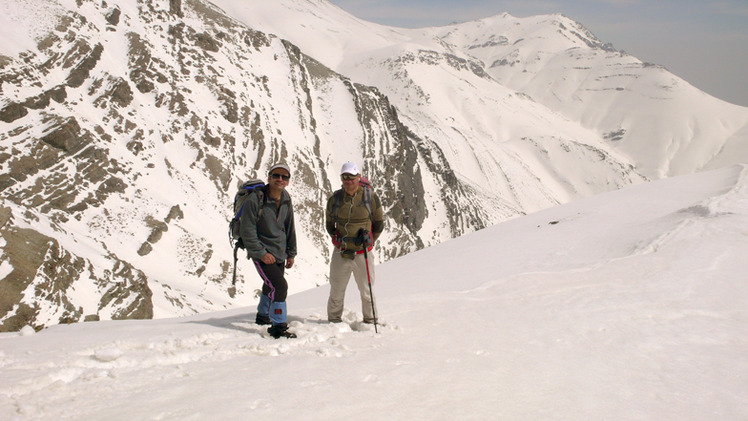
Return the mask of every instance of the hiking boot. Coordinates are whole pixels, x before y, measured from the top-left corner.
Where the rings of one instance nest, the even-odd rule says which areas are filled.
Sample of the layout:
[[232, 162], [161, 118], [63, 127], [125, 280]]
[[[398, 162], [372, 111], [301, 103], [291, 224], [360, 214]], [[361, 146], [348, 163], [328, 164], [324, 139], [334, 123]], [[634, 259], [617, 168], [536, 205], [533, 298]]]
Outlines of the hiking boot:
[[282, 337], [287, 338], [295, 338], [297, 337], [294, 333], [288, 332], [288, 326], [284, 323], [280, 323], [282, 324], [277, 324], [270, 327], [267, 331], [273, 338], [278, 339]]
[[268, 315], [263, 315], [257, 314], [255, 322], [255, 324], [260, 325], [270, 325], [271, 321]]

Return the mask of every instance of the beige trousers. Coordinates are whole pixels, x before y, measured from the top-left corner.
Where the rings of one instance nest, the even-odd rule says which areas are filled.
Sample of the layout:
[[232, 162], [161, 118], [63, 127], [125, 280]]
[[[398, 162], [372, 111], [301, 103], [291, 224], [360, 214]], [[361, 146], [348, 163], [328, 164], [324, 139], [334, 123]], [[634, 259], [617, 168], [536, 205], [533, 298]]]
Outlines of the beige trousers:
[[[375, 318], [372, 306], [372, 298], [369, 287], [369, 279], [367, 276], [366, 262], [363, 254], [359, 254], [353, 259], [347, 259], [341, 256], [339, 250], [334, 250], [330, 266], [330, 293], [327, 306], [328, 320], [332, 322], [338, 322], [342, 321], [345, 294], [348, 283], [352, 273], [358, 287], [361, 299], [364, 322], [373, 323]], [[367, 252], [368, 264], [371, 283], [373, 286], [375, 278], [374, 273], [375, 257], [372, 252]], [[374, 298], [374, 303], [376, 306], [376, 301]]]

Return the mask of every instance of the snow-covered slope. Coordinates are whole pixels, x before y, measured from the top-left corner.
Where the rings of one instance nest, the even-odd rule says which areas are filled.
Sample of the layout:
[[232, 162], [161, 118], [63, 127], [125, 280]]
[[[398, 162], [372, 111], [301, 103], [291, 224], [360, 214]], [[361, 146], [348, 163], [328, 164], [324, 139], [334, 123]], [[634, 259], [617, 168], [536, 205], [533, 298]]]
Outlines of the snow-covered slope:
[[253, 307], [181, 318], [146, 321], [111, 321], [51, 327], [41, 332], [0, 333], [0, 419], [111, 419], [248, 419], [273, 418], [319, 420], [340, 419], [468, 419], [577, 420], [581, 419], [736, 420], [748, 418], [748, 309], [748, 286], [743, 275], [748, 269], [748, 166], [733, 167], [634, 186], [518, 218], [379, 265], [374, 288], [382, 322], [379, 335], [362, 324], [355, 286], [349, 290], [345, 323], [329, 324], [325, 321], [326, 286], [288, 297], [294, 340], [272, 340], [255, 324]]
[[[291, 282], [294, 292], [324, 283], [329, 246], [321, 219], [323, 203], [338, 184], [337, 168], [347, 160], [358, 160], [377, 183], [392, 222], [384, 238], [396, 241], [382, 253], [391, 257], [422, 247], [414, 228], [424, 220], [414, 212], [408, 221], [402, 221], [403, 208], [418, 202], [417, 190], [403, 187], [420, 181], [415, 168], [370, 167], [367, 163], [386, 152], [403, 163], [409, 163], [417, 153], [399, 127], [397, 116], [385, 98], [373, 89], [352, 82], [303, 55], [294, 45], [239, 24], [198, 0], [170, 10], [168, 3], [125, 2], [111, 6], [97, 2], [55, 1], [37, 11], [31, 21], [32, 3], [13, 0], [6, 21], [16, 25], [16, 34], [24, 43], [9, 42], [2, 52], [0, 131], [0, 231], [3, 237], [0, 321], [4, 329], [17, 329], [31, 322], [37, 328], [56, 323], [93, 319], [163, 317], [225, 308], [253, 300], [255, 286], [242, 287], [234, 300], [225, 293], [231, 281], [232, 247], [226, 235], [235, 188], [242, 180], [264, 176], [272, 162], [287, 160], [295, 172], [291, 188], [297, 211], [301, 256]], [[241, 287], [248, 268], [242, 255], [238, 274]], [[22, 49], [29, 37], [38, 44], [33, 50]]]
[[[577, 24], [557, 15], [518, 19], [506, 15], [450, 27], [403, 30], [360, 21], [324, 0], [216, 1], [217, 6], [200, 0], [108, 3], [89, 0], [48, 0], [41, 6], [29, 0], [6, 0], [2, 6], [5, 42], [0, 48], [0, 276], [0, 330], [95, 319], [166, 317], [229, 308], [253, 301], [257, 282], [245, 259], [240, 259], [238, 296], [228, 297], [232, 258], [226, 227], [235, 186], [247, 178], [262, 177], [273, 160], [287, 160], [295, 170], [290, 190], [295, 202], [301, 249], [296, 267], [287, 274], [294, 293], [326, 283], [330, 247], [322, 223], [322, 205], [338, 184], [337, 171], [346, 160], [357, 160], [383, 199], [387, 221], [378, 254], [385, 261], [538, 210], [670, 174], [746, 161], [746, 109], [708, 100], [695, 104], [691, 86], [663, 100], [646, 99], [669, 91], [656, 82], [666, 71], [644, 66], [634, 74], [606, 82], [605, 72], [619, 73], [636, 60], [603, 46]], [[551, 101], [536, 92], [542, 84], [553, 83], [552, 91], [579, 89], [581, 93]], [[512, 55], [502, 36], [520, 49], [513, 65], [493, 62], [496, 54]], [[600, 92], [584, 93], [593, 86], [567, 82], [582, 78], [600, 79]], [[643, 82], [618, 91], [621, 80]], [[586, 57], [589, 69], [577, 65], [576, 56]]]

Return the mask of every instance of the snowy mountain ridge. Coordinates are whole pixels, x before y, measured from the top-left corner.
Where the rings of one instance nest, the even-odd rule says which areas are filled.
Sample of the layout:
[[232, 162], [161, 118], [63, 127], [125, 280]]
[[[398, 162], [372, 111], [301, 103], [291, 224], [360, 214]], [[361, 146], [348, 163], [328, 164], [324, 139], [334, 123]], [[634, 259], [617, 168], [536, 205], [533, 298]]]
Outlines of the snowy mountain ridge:
[[[392, 69], [385, 65], [405, 56], [423, 54], [454, 55], [456, 59], [479, 63], [474, 67], [509, 91], [526, 95], [550, 110], [594, 132], [597, 139], [635, 163], [638, 171], [649, 178], [659, 178], [729, 165], [737, 157], [746, 160], [745, 142], [748, 120], [746, 108], [724, 102], [708, 95], [656, 64], [646, 63], [599, 40], [582, 25], [560, 14], [516, 18], [507, 13], [474, 21], [434, 28], [412, 29], [390, 28], [355, 19], [336, 7], [325, 2], [281, 0], [268, 7], [258, 1], [215, 0], [217, 4], [250, 25], [294, 42], [307, 53], [339, 72], [378, 88], [387, 95], [403, 114], [413, 97], [408, 92], [432, 92], [419, 81], [416, 69]], [[391, 83], [393, 72], [413, 79], [400, 85]], [[510, 135], [500, 132], [493, 135], [500, 140]], [[283, 16], [283, 20], [269, 19], [269, 15]], [[513, 115], [509, 110], [498, 115]], [[313, 11], [322, 8], [325, 14]], [[328, 44], [335, 47], [331, 54]]]
[[[708, 97], [661, 69], [643, 64], [598, 42], [579, 25], [557, 15], [520, 19], [505, 15], [443, 28], [407, 30], [366, 23], [322, 0], [304, 1], [127, 1], [114, 4], [83, 0], [50, 0], [39, 10], [29, 0], [10, 0], [1, 5], [8, 43], [0, 49], [0, 234], [0, 325], [4, 331], [86, 320], [180, 316], [244, 305], [253, 300], [257, 284], [246, 260], [240, 260], [238, 295], [228, 297], [232, 262], [226, 227], [235, 186], [247, 178], [263, 177], [272, 161], [287, 160], [294, 170], [290, 191], [297, 210], [300, 250], [297, 268], [288, 272], [292, 293], [325, 284], [330, 247], [322, 225], [322, 206], [338, 184], [337, 172], [343, 161], [357, 160], [382, 197], [388, 221], [377, 252], [383, 262], [526, 213], [659, 177], [747, 161], [747, 110]], [[659, 86], [663, 78], [675, 83]]]

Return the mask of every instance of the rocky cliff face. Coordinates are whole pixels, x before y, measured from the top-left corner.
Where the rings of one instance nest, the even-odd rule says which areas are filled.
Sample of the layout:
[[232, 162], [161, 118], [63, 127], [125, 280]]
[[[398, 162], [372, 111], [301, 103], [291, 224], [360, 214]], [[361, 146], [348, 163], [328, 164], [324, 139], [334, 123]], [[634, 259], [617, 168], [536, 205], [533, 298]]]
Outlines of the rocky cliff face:
[[[417, 205], [421, 178], [415, 162], [417, 151], [393, 108], [376, 89], [357, 84], [310, 59], [290, 43], [238, 24], [201, 1], [176, 2], [138, 1], [125, 6], [85, 0], [64, 2], [44, 19], [54, 19], [54, 29], [38, 41], [38, 48], [15, 57], [0, 57], [2, 100], [0, 107], [0, 188], [2, 192], [0, 330], [15, 330], [29, 323], [37, 329], [49, 324], [101, 319], [139, 318], [190, 313], [248, 303], [254, 289], [249, 285], [233, 301], [223, 292], [230, 281], [231, 250], [226, 236], [230, 205], [237, 184], [248, 177], [264, 178], [271, 162], [285, 159], [295, 169], [292, 186], [304, 254], [316, 255], [299, 265], [311, 278], [296, 282], [296, 290], [324, 283], [328, 244], [322, 228], [322, 205], [337, 184], [337, 169], [342, 162], [317, 129], [320, 124], [342, 126], [352, 132], [345, 144], [350, 156], [363, 156], [363, 166], [387, 205], [389, 238], [382, 254], [388, 259], [424, 246], [416, 234], [427, 215]], [[385, 165], [390, 160], [403, 165]]]

